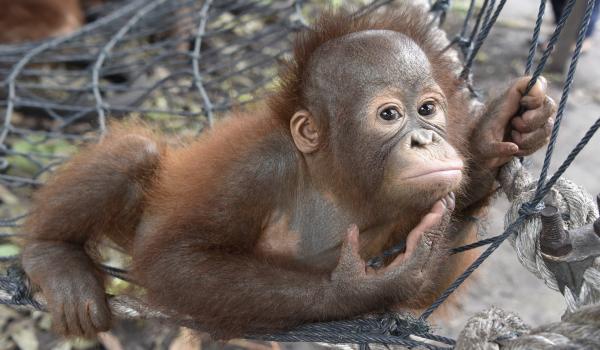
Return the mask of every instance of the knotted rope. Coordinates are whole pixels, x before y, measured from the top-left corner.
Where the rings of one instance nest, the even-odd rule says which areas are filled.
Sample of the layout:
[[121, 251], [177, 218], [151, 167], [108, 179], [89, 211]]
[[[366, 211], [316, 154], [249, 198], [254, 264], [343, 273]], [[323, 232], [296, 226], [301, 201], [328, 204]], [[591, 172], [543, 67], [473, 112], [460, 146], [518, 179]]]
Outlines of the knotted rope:
[[[600, 348], [600, 258], [596, 258], [592, 265], [584, 273], [584, 280], [578, 296], [566, 285], [564, 291], [567, 310], [561, 321], [530, 330], [517, 315], [495, 308], [482, 311], [469, 320], [457, 340], [455, 349], [553, 349], [557, 348], [580, 349]], [[522, 265], [539, 278], [551, 289], [559, 290], [557, 280], [546, 264], [541, 253], [539, 238], [542, 228], [540, 214], [533, 214], [541, 208], [528, 208], [527, 203], [531, 203], [536, 194], [538, 184], [518, 160], [514, 159], [501, 169], [498, 179], [511, 205], [505, 217], [505, 226], [508, 227], [524, 214], [532, 214], [519, 221], [516, 231], [520, 234], [513, 234], [508, 239]], [[598, 215], [598, 210], [592, 196], [576, 184], [560, 177], [545, 197], [545, 201], [559, 209], [567, 229], [577, 228], [594, 222]]]
[[[578, 185], [566, 179], [560, 178], [546, 196], [546, 201], [559, 209], [562, 214], [567, 229], [577, 228], [592, 223], [599, 216], [596, 204], [591, 195]], [[541, 228], [541, 222], [540, 215], [529, 215], [517, 228], [519, 235], [510, 235], [509, 240], [515, 250], [520, 263], [536, 276], [544, 281], [548, 287], [558, 291], [559, 289], [555, 276], [548, 268], [543, 259], [540, 248], [539, 239]], [[499, 181], [511, 204], [510, 210], [505, 214], [505, 227], [515, 221], [520, 215], [520, 209], [522, 205], [531, 201], [535, 195], [537, 183], [519, 161], [515, 159], [503, 167], [499, 175]], [[600, 302], [600, 259], [596, 258], [593, 265], [587, 269], [584, 275], [584, 282], [579, 295], [575, 295], [567, 286], [565, 289], [565, 296], [567, 303], [568, 311], [573, 312], [583, 305], [590, 305]]]

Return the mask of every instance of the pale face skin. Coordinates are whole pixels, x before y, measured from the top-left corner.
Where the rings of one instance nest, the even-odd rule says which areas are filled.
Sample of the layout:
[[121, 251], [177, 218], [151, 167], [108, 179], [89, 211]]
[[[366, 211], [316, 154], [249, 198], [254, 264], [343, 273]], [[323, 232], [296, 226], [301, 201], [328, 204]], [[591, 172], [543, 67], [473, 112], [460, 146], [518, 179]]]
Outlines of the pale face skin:
[[[447, 101], [433, 77], [427, 57], [415, 43], [400, 33], [382, 30], [355, 33], [331, 42], [320, 48], [313, 63], [316, 78], [310, 80], [315, 92], [312, 106], [307, 107], [321, 121], [324, 114], [333, 127], [325, 154], [329, 156], [328, 162], [342, 162], [341, 166], [356, 175], [349, 182], [371, 196], [375, 195], [379, 201], [390, 201], [396, 206], [413, 205], [417, 194], [420, 209], [430, 208], [435, 201], [456, 188], [461, 179], [462, 162], [456, 151], [445, 141]], [[342, 57], [343, 64], [333, 61], [329, 57]], [[411, 175], [410, 186], [403, 181]], [[346, 135], [352, 135], [353, 140], [349, 143]], [[431, 173], [425, 177], [414, 177], [425, 173]], [[352, 153], [355, 157], [344, 157]], [[355, 164], [366, 164], [359, 168]]]
[[[428, 60], [420, 48], [402, 33], [380, 30], [354, 33], [327, 43], [319, 49], [311, 63], [314, 74], [309, 78], [310, 104], [307, 110], [298, 112], [292, 120], [291, 129], [297, 148], [301, 151], [307, 166], [301, 168], [311, 180], [311, 186], [302, 185], [302, 205], [280, 209], [268, 225], [294, 234], [268, 234], [262, 244], [272, 247], [294, 247], [299, 259], [310, 265], [335, 266], [348, 227], [353, 224], [358, 225], [360, 250], [366, 256], [377, 254], [393, 233], [403, 232], [404, 238], [419, 221], [402, 214], [416, 211], [424, 214], [439, 200], [458, 188], [461, 182], [464, 164], [458, 153], [446, 140], [446, 98], [432, 76]], [[355, 207], [340, 206], [353, 194], [361, 198], [370, 198]], [[320, 188], [340, 188], [339, 182], [346, 184], [344, 192], [329, 191], [325, 193]], [[331, 168], [348, 169], [344, 172], [330, 172]], [[337, 182], [336, 186], [328, 186], [332, 181]], [[271, 238], [271, 243], [266, 244], [267, 236]], [[325, 164], [338, 164], [334, 168]], [[336, 57], [335, 63], [330, 57]]]

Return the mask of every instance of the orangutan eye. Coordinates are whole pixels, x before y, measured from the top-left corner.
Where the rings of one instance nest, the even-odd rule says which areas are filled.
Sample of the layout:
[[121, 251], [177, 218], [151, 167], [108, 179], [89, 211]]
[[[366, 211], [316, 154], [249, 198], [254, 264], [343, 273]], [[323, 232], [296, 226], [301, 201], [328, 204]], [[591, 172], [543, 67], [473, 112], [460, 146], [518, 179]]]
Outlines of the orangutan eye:
[[421, 116], [429, 116], [435, 113], [436, 109], [436, 107], [434, 103], [432, 102], [425, 102], [419, 107], [418, 112]]
[[385, 120], [387, 121], [391, 121], [396, 120], [401, 118], [401, 114], [397, 108], [397, 107], [390, 106], [380, 111], [379, 116], [380, 118]]

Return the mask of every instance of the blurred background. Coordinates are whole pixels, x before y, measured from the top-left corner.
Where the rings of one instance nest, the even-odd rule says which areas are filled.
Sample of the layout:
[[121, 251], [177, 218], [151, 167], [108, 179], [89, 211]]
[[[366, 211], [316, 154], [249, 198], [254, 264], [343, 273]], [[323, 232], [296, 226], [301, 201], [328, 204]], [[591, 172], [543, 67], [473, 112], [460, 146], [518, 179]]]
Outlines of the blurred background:
[[[5, 34], [20, 25], [6, 15], [0, 15], [0, 136], [0, 261], [5, 266], [12, 264], [19, 248], [11, 240], [26, 212], [31, 191], [43, 184], [49, 174], [84, 143], [96, 139], [110, 118], [140, 117], [166, 132], [182, 137], [195, 136], [230, 109], [254, 101], [273, 85], [277, 62], [287, 54], [291, 36], [325, 7], [363, 8], [372, 2], [357, 0], [315, 0], [307, 1], [229, 0], [215, 1], [209, 6], [201, 0], [142, 1], [63, 1], [58, 14], [49, 6], [31, 14], [42, 28], [45, 17], [66, 15], [77, 19], [54, 31], [48, 29], [22, 36]], [[185, 329], [148, 321], [125, 321], [117, 323], [114, 330], [94, 340], [63, 340], [51, 334], [49, 317], [43, 313], [0, 306], [0, 349], [155, 349], [244, 348], [248, 349], [319, 348], [317, 344], [283, 344], [242, 340], [214, 343]], [[519, 264], [510, 245], [506, 242], [482, 266], [461, 293], [432, 323], [437, 334], [455, 337], [472, 315], [493, 305], [518, 314], [531, 326], [558, 321], [565, 308], [562, 295], [549, 289]], [[509, 0], [475, 61], [473, 72], [473, 86], [484, 97], [504, 90], [512, 80], [523, 74], [539, 2]], [[551, 169], [555, 169], [600, 114], [600, 49], [600, 36], [590, 33], [572, 88]], [[600, 139], [594, 138], [565, 175], [595, 195], [599, 193]], [[498, 196], [486, 222], [481, 225], [482, 239], [501, 233], [508, 204], [503, 196]], [[444, 24], [450, 39], [459, 32], [471, 0], [453, 0]], [[550, 94], [558, 102], [565, 74], [557, 70], [544, 73], [550, 83]], [[541, 48], [554, 28], [555, 19], [549, 2], [542, 29]], [[537, 175], [543, 158], [542, 150], [525, 161], [533, 175]], [[385, 11], [404, 0], [376, 1], [379, 11]], [[127, 287], [115, 280], [110, 289], [116, 292]], [[0, 8], [8, 9], [12, 0], [0, 0]], [[477, 0], [475, 10], [485, 2]]]

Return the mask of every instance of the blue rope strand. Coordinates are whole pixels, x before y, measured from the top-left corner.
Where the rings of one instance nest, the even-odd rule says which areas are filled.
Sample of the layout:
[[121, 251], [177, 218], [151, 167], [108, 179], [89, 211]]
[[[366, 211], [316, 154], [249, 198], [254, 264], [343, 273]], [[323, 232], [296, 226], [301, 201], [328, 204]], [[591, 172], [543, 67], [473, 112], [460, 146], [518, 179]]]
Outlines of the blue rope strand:
[[526, 62], [525, 75], [529, 75], [532, 67], [538, 42], [542, 24], [546, 6], [546, 0], [540, 0], [540, 4], [539, 6], [537, 18], [532, 37], [527, 60]]
[[[467, 79], [470, 73], [472, 65], [476, 56], [495, 23], [497, 19], [505, 5], [507, 0], [501, 0], [491, 18], [485, 20], [480, 33], [479, 34], [475, 43], [475, 45], [466, 63], [462, 73], [461, 72], [461, 77]], [[493, 7], [493, 3], [492, 3], [490, 8]]]
[[533, 86], [541, 74], [558, 40], [559, 36], [562, 31], [571, 12], [575, 4], [575, 0], [570, 0], [565, 6], [562, 13], [561, 17], [558, 22], [556, 26], [554, 31], [549, 40], [546, 48], [543, 53], [530, 81], [528, 86], [524, 94], [526, 95], [530, 90]]
[[[556, 141], [563, 117], [566, 105], [574, 79], [574, 76], [580, 55], [582, 46], [594, 6], [595, 0], [587, 0], [586, 10], [583, 20], [580, 24], [576, 42], [576, 47], [571, 60], [560, 101], [558, 106], [555, 123], [553, 127], [549, 143], [546, 152], [543, 165], [540, 174], [536, 191], [537, 195], [541, 192], [544, 184], [552, 157]], [[531, 79], [530, 83], [537, 79], [536, 75]], [[541, 73], [541, 69], [537, 69], [535, 73]]]

